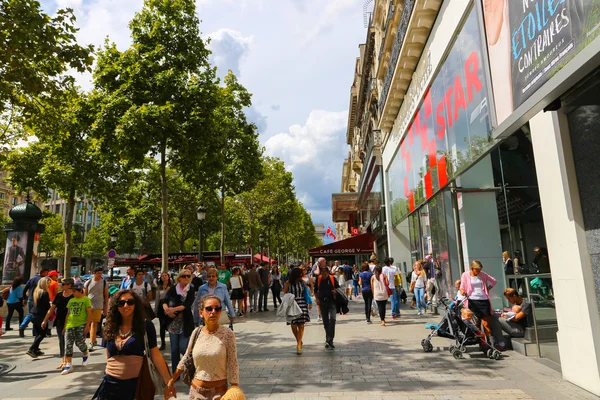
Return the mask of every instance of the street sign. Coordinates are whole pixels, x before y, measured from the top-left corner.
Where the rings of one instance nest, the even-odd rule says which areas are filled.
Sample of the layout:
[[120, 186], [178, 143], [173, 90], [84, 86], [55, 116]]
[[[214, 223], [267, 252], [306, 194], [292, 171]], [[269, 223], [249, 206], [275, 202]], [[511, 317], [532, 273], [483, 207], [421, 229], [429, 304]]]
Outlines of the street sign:
[[109, 268], [113, 267], [115, 263], [115, 259], [113, 258], [112, 258], [108, 260], [108, 266]]
[[115, 258], [117, 254], [116, 251], [117, 250], [112, 249], [108, 251], [107, 255], [109, 259], [111, 259]]

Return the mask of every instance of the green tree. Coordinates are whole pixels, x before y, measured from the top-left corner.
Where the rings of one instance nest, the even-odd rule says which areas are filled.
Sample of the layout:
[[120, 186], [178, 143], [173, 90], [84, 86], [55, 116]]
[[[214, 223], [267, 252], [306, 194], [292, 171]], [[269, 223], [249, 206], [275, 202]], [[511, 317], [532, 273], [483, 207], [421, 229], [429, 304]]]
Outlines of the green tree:
[[238, 81], [234, 74], [230, 70], [224, 79], [225, 86], [220, 88], [219, 105], [215, 112], [215, 117], [219, 124], [219, 137], [224, 141], [217, 158], [219, 162], [219, 189], [221, 197], [221, 241], [220, 250], [222, 260], [226, 249], [226, 211], [225, 206], [227, 197], [237, 195], [252, 188], [261, 177], [261, 158], [262, 152], [258, 140], [258, 134], [255, 125], [247, 122], [243, 108], [251, 106], [251, 95]]
[[85, 236], [83, 244], [83, 256], [87, 258], [100, 258], [104, 256], [109, 249], [111, 245], [110, 238], [110, 234], [106, 232], [106, 230], [99, 227], [94, 226], [89, 230]]
[[102, 105], [96, 128], [98, 139], [110, 142], [126, 165], [132, 168], [139, 168], [148, 157], [159, 156], [162, 233], [162, 271], [168, 271], [169, 207], [167, 167], [171, 167], [185, 177], [194, 175], [195, 183], [200, 185], [203, 178], [216, 176], [212, 162], [217, 141], [212, 128], [212, 113], [216, 105], [217, 89], [215, 71], [208, 62], [209, 53], [200, 35], [194, 0], [145, 0], [142, 10], [136, 14], [130, 24], [132, 45], [122, 53], [113, 44], [106, 44], [99, 54], [94, 76], [97, 97]]
[[73, 81], [73, 77], [65, 74], [70, 67], [80, 72], [88, 70], [92, 63], [92, 46], [83, 47], [78, 44], [76, 38], [75, 18], [71, 9], [57, 10], [52, 18], [42, 11], [39, 1], [27, 0], [1, 0], [0, 5], [0, 74], [0, 142], [3, 146], [22, 134], [22, 130], [13, 128], [14, 122], [21, 117], [35, 114], [52, 102], [56, 93]]
[[61, 216], [44, 210], [43, 217], [39, 222], [45, 225], [45, 232], [40, 235], [40, 241], [38, 247], [40, 251], [57, 256], [62, 256], [64, 249], [64, 237], [63, 222]]

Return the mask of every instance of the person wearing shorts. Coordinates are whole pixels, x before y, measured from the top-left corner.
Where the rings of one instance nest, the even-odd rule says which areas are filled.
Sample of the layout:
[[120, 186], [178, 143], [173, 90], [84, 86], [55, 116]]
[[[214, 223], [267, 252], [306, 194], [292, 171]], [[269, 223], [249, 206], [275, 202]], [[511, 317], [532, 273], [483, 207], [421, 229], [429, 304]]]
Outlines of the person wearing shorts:
[[97, 346], [96, 338], [98, 325], [100, 324], [103, 315], [107, 315], [108, 299], [109, 297], [107, 285], [102, 276], [103, 269], [100, 265], [94, 269], [94, 276], [84, 284], [85, 294], [90, 299], [92, 306], [90, 336], [90, 342], [88, 346], [88, 351], [93, 351], [94, 346]]

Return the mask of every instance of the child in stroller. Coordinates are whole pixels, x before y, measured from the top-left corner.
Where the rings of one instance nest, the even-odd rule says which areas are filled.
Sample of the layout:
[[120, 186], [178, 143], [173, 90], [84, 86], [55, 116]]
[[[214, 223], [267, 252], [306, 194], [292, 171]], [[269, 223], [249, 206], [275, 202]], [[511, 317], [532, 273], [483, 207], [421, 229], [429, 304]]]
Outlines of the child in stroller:
[[478, 345], [487, 357], [497, 360], [500, 358], [501, 352], [491, 344], [481, 330], [472, 321], [473, 316], [471, 311], [467, 309], [463, 309], [462, 305], [465, 299], [452, 301], [448, 305], [448, 301], [445, 297], [440, 300], [446, 310], [445, 314], [442, 319], [438, 324], [427, 324], [425, 328], [431, 330], [430, 334], [420, 342], [425, 352], [430, 352], [434, 349], [431, 340], [434, 336], [442, 337], [454, 340], [455, 344], [451, 345], [449, 349], [455, 359], [459, 359], [464, 358], [463, 354], [467, 351], [466, 346], [474, 345]]

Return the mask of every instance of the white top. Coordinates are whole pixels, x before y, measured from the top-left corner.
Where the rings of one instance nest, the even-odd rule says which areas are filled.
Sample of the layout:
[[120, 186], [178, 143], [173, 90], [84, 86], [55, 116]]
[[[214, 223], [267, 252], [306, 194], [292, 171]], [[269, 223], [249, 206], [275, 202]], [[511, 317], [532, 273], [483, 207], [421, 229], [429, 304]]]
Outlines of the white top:
[[420, 274], [414, 273], [412, 275], [411, 282], [415, 282], [415, 288], [423, 288], [425, 287], [425, 283], [424, 279]]
[[346, 282], [344, 274], [341, 274], [337, 276], [338, 284], [341, 286], [345, 285], [345, 281]]
[[140, 298], [144, 299], [147, 297], [147, 293], [145, 289], [146, 288], [147, 288], [149, 292], [151, 290], [151, 286], [144, 281], [141, 285], [138, 286], [136, 282], [134, 280], [131, 290], [137, 294]]
[[471, 284], [473, 288], [473, 292], [469, 296], [470, 299], [477, 300], [487, 300], [487, 297], [483, 289], [483, 283], [479, 277], [477, 276], [471, 276]]
[[374, 274], [372, 277], [372, 284], [373, 296], [374, 300], [379, 301], [387, 300], [389, 297], [387, 293], [386, 287], [383, 274], [381, 274], [378, 280]]
[[239, 276], [232, 276], [230, 279], [231, 290], [232, 288], [233, 290], [242, 288], [242, 280], [241, 276], [237, 275]]
[[387, 276], [389, 283], [389, 288], [394, 289], [395, 287], [394, 281], [394, 277], [399, 274], [398, 270], [396, 266], [384, 266], [382, 270], [382, 273]]

